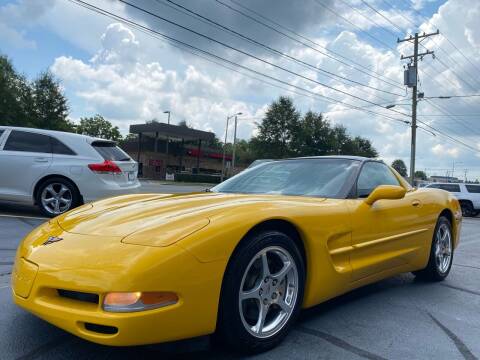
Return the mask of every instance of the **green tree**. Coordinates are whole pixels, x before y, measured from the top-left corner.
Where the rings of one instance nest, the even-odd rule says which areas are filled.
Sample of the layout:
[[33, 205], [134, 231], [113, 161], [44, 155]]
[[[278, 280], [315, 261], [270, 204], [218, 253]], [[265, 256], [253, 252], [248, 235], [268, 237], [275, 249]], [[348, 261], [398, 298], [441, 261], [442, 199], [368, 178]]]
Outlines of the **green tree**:
[[41, 74], [32, 84], [33, 112], [31, 120], [34, 127], [45, 129], [67, 131], [74, 131], [74, 124], [67, 118], [69, 109], [68, 107], [67, 100], [63, 94], [59, 83], [50, 72], [47, 71]]
[[361, 137], [357, 136], [353, 138], [349, 138], [347, 142], [343, 147], [341, 151], [342, 154], [349, 155], [361, 156], [365, 157], [372, 158], [378, 157], [378, 153], [369, 140]]
[[118, 127], [112, 125], [109, 121], [104, 119], [101, 115], [97, 114], [93, 117], [85, 118], [80, 118], [80, 124], [76, 127], [77, 133], [97, 137], [115, 141], [120, 141], [122, 138]]
[[14, 68], [10, 60], [5, 56], [0, 56], [0, 125], [32, 126], [31, 119], [33, 105], [31, 88], [24, 76], [17, 73]]
[[269, 107], [262, 121], [258, 126], [258, 134], [252, 143], [254, 147], [254, 151], [258, 157], [267, 158], [280, 158], [297, 154], [295, 137], [299, 130], [300, 122], [300, 115], [294, 106], [292, 100], [286, 97], [280, 97], [278, 100], [273, 102]]
[[332, 132], [329, 122], [324, 119], [321, 113], [317, 113], [310, 111], [308, 111], [301, 120], [299, 128], [294, 137], [295, 148], [299, 156], [303, 156], [326, 155], [332, 153], [333, 141], [331, 136]]
[[415, 177], [416, 179], [427, 180], [427, 176], [425, 172], [418, 170], [420, 171], [415, 171]]
[[187, 128], [191, 128], [190, 127], [187, 122], [186, 120], [181, 120], [178, 124], [178, 126]]
[[407, 175], [407, 168], [403, 160], [399, 159], [397, 159], [393, 161], [391, 165], [401, 176], [406, 177]]

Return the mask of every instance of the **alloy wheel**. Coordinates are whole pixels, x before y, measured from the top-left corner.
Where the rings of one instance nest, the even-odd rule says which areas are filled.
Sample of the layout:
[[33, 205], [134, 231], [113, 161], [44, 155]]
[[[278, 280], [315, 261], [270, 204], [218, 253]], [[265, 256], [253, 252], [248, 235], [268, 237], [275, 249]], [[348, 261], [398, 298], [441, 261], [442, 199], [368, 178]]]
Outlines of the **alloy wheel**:
[[291, 254], [283, 248], [278, 246], [273, 246], [261, 250], [252, 259], [246, 269], [242, 279], [239, 294], [239, 309], [243, 325], [250, 334], [258, 338], [267, 338], [276, 334], [284, 327], [294, 310], [298, 294], [299, 278], [297, 267]]
[[450, 228], [447, 224], [443, 223], [438, 227], [436, 235], [435, 254], [436, 265], [439, 272], [443, 274], [447, 272], [450, 266], [452, 258], [452, 240]]
[[43, 189], [41, 195], [41, 199], [42, 207], [49, 213], [54, 215], [58, 215], [63, 213], [69, 210], [72, 204], [73, 200], [73, 196], [71, 191], [68, 187], [61, 183], [51, 183]]

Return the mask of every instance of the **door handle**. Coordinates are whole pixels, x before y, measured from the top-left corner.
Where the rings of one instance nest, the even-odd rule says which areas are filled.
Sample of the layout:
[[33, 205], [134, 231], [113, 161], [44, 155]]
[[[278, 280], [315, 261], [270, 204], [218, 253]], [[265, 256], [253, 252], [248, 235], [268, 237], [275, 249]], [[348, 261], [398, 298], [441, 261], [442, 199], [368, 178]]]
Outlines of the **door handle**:
[[35, 158], [34, 161], [36, 162], [43, 163], [47, 163], [49, 161], [48, 158], [44, 158], [40, 157], [41, 158]]
[[417, 207], [422, 203], [418, 200], [413, 200], [412, 202], [412, 206]]

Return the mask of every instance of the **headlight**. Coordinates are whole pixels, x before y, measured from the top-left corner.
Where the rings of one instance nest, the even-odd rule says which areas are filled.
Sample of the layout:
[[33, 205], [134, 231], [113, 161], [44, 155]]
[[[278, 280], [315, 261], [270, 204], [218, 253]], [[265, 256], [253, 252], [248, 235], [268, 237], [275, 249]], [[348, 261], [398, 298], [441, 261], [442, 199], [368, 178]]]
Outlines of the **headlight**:
[[175, 293], [169, 292], [111, 292], [106, 295], [103, 302], [103, 310], [111, 312], [131, 312], [147, 310], [172, 305], [178, 302], [178, 297]]

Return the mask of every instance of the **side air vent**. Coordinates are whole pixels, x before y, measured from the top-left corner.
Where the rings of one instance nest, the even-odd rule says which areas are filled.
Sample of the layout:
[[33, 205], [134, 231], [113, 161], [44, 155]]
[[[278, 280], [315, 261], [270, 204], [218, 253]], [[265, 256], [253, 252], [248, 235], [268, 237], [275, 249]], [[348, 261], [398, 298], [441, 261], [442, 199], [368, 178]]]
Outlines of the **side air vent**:
[[85, 328], [86, 330], [98, 333], [112, 335], [118, 333], [118, 328], [116, 327], [103, 325], [91, 323], [84, 323]]
[[82, 292], [66, 290], [61, 289], [57, 289], [58, 294], [59, 296], [79, 301], [92, 303], [97, 304], [99, 303], [99, 296], [98, 294]]

